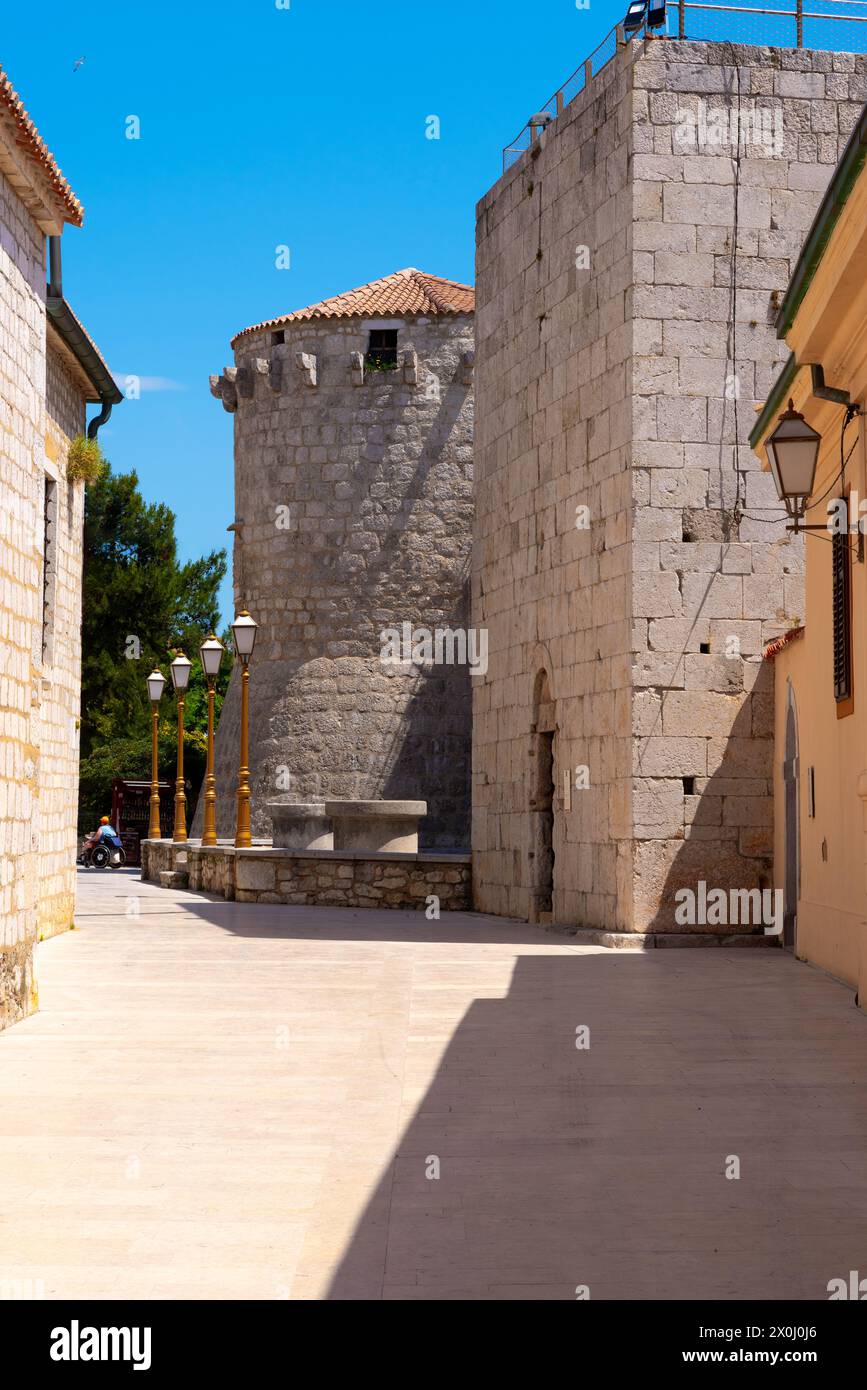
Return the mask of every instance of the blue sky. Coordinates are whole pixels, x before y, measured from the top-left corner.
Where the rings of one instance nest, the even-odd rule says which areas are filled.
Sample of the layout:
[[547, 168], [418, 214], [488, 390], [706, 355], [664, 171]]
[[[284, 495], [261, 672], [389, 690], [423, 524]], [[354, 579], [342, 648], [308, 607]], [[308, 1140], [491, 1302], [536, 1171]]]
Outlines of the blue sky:
[[[83, 205], [86, 225], [64, 235], [64, 291], [116, 373], [134, 373], [163, 384], [119, 405], [100, 438], [115, 470], [137, 469], [145, 497], [165, 500], [176, 513], [183, 558], [225, 545], [232, 516], [232, 419], [209, 394], [208, 375], [231, 361], [229, 337], [247, 325], [411, 265], [458, 280], [473, 280], [475, 203], [500, 174], [502, 149], [622, 16], [626, 1], [594, 0], [582, 10], [571, 0], [293, 0], [286, 10], [270, 0], [132, 4], [44, 1], [35, 24], [31, 5], [5, 6], [0, 60]], [[284, 243], [291, 249], [291, 270], [275, 269], [275, 248]], [[435, 113], [441, 120], [441, 140], [425, 139], [426, 118]], [[125, 138], [129, 115], [140, 117], [141, 139]], [[232, 596], [226, 583], [222, 606], [228, 618]]]

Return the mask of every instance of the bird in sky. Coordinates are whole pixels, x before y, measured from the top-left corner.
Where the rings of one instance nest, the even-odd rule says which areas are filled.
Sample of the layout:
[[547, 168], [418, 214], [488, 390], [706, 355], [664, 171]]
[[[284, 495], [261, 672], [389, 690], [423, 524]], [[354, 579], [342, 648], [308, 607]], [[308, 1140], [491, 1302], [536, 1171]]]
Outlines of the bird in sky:
[[80, 56], [75, 62], [73, 68], [73, 72], [75, 72], [84, 64], [85, 60], [85, 56]]

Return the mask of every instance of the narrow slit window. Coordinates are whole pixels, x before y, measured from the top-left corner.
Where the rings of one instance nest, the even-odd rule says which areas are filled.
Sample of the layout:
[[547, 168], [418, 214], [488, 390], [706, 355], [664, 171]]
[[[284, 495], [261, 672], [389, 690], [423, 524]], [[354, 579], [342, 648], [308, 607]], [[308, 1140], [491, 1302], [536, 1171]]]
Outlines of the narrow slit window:
[[57, 564], [57, 483], [52, 479], [45, 477], [43, 521], [43, 574], [42, 597], [42, 633], [41, 652], [43, 664], [51, 665], [54, 624], [54, 606]]
[[[849, 537], [845, 532], [835, 532], [832, 538], [832, 602], [833, 624], [833, 671], [834, 697], [838, 706], [852, 699], [851, 575]], [[844, 501], [843, 506], [849, 505]]]
[[365, 365], [371, 370], [388, 370], [397, 366], [398, 330], [370, 330]]

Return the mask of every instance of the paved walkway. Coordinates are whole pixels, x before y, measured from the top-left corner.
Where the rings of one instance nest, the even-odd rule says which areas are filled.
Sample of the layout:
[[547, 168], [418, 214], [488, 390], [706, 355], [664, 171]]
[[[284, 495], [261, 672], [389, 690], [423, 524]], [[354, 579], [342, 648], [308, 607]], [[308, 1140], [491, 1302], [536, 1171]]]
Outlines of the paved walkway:
[[[243, 906], [157, 889], [128, 873], [81, 875], [78, 929], [39, 947], [42, 1012], [0, 1036], [0, 1288], [15, 1280], [50, 1297], [573, 1299], [582, 1284], [597, 1298], [824, 1298], [828, 1279], [867, 1269], [867, 1017], [853, 1006], [852, 991], [777, 951], [709, 950], [610, 953], [495, 919], [451, 916], [432, 924], [421, 915]], [[740, 1179], [724, 1177], [728, 1156], [740, 1159]], [[581, 1026], [590, 1027], [590, 1050], [574, 1045]]]

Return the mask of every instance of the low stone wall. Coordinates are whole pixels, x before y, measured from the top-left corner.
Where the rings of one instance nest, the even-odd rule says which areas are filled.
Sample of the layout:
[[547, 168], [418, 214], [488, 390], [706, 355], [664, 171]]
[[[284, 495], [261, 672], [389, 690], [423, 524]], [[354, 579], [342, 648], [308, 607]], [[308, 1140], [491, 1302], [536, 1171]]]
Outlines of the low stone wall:
[[195, 842], [180, 847], [168, 841], [145, 841], [142, 845], [142, 879], [159, 883], [161, 872], [187, 873], [190, 890], [217, 894], [237, 902], [421, 910], [425, 908], [430, 897], [439, 898], [439, 911], [471, 911], [471, 860], [469, 855], [412, 854], [362, 854], [350, 851], [292, 851], [262, 846], [240, 851], [228, 843], [206, 848]]
[[159, 882], [159, 875], [161, 871], [173, 869], [175, 857], [180, 851], [169, 840], [145, 840], [140, 843], [141, 869], [141, 879], [148, 881]]

